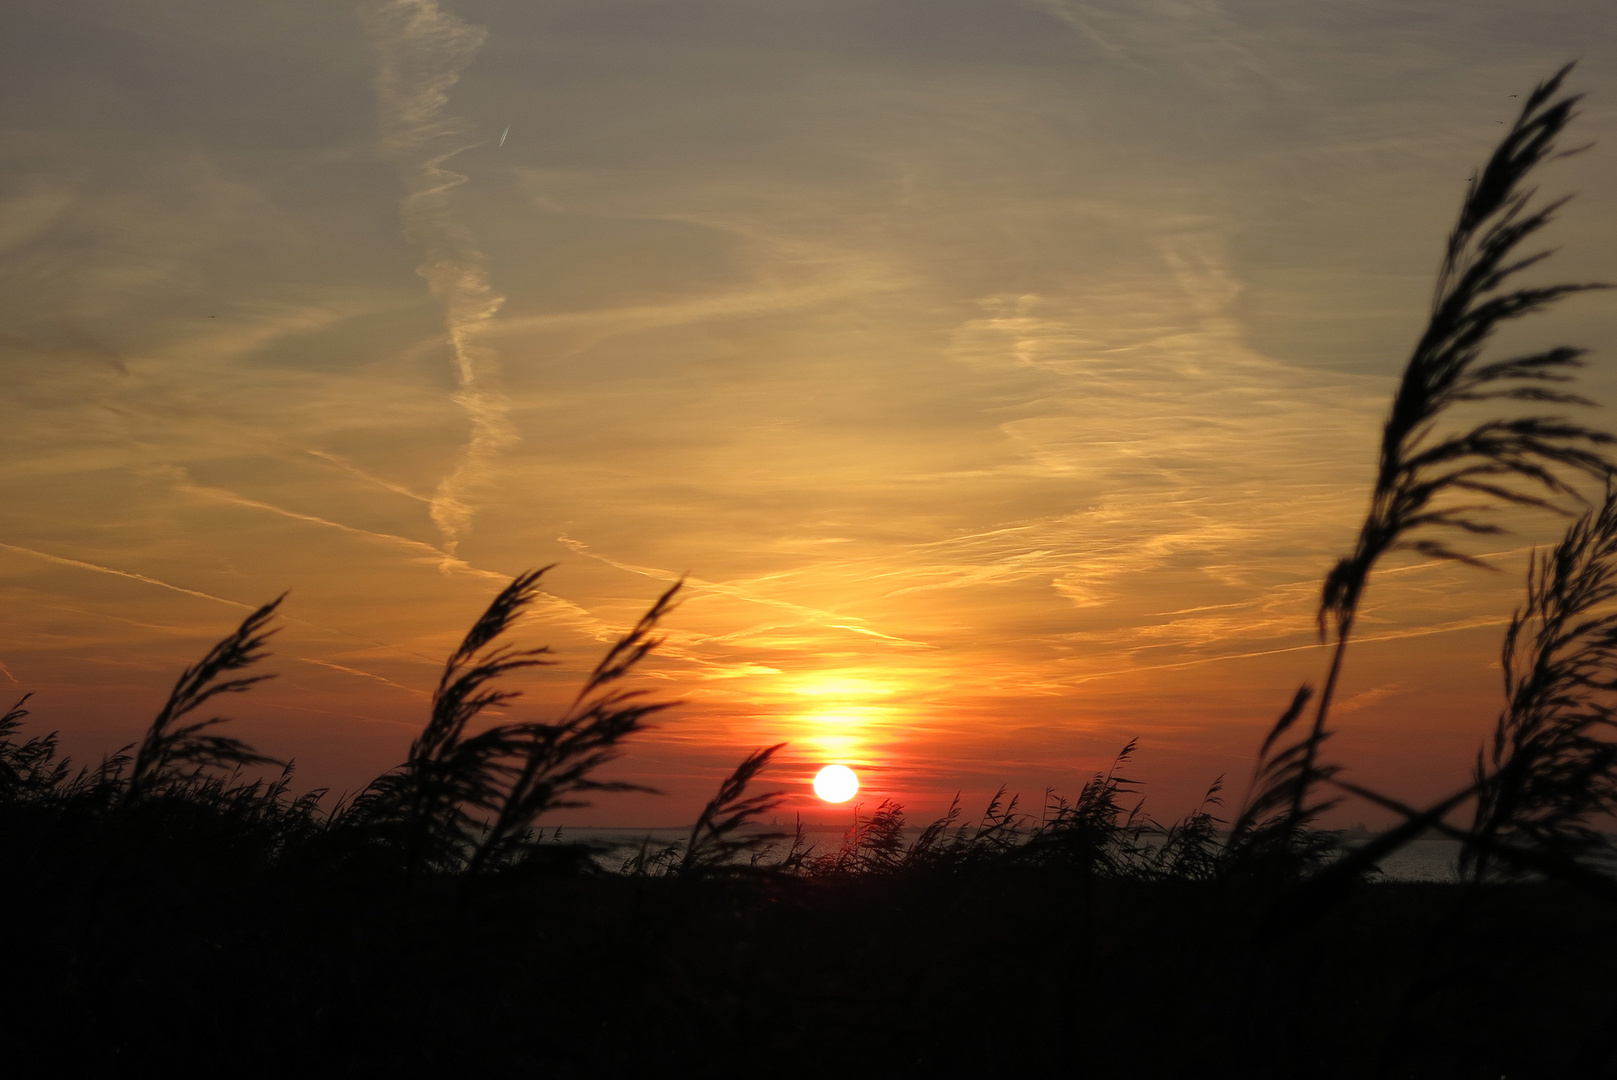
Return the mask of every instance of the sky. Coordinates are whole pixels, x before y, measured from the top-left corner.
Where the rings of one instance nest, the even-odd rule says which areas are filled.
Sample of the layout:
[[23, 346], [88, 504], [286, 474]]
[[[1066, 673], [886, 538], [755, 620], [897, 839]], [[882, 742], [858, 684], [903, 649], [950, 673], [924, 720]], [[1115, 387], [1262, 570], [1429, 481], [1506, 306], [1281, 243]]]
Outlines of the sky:
[[[1137, 737], [1129, 772], [1163, 820], [1191, 810], [1220, 775], [1228, 807], [1245, 790], [1257, 744], [1298, 684], [1324, 675], [1313, 621], [1322, 574], [1350, 546], [1367, 502], [1379, 424], [1427, 309], [1440, 247], [1470, 177], [1534, 83], [1576, 58], [1570, 89], [1588, 94], [1573, 135], [1596, 146], [1543, 171], [1545, 194], [1578, 193], [1551, 231], [1539, 281], [1617, 278], [1617, 41], [1604, 0], [1365, 0], [1346, 5], [1233, 0], [66, 0], [0, 12], [0, 692], [33, 694], [29, 722], [87, 761], [137, 738], [178, 674], [254, 607], [288, 590], [268, 682], [229, 703], [236, 733], [298, 766], [299, 784], [350, 792], [404, 758], [445, 658], [492, 596], [519, 571], [554, 564], [516, 642], [555, 650], [506, 719], [555, 717], [608, 645], [676, 579], [683, 597], [635, 684], [673, 707], [606, 772], [666, 793], [604, 796], [561, 822], [688, 823], [731, 766], [756, 747], [789, 741], [767, 774], [808, 821], [846, 816], [809, 795], [814, 769], [838, 761], [860, 773], [864, 808], [892, 798], [921, 818], [960, 796], [970, 812], [1004, 784], [1036, 812], [1046, 787], [1071, 794]], [[1542, 514], [1473, 545], [1499, 572], [1393, 559], [1373, 578], [1343, 679], [1332, 751], [1353, 778], [1407, 799], [1439, 795], [1461, 780], [1499, 710], [1499, 633], [1520, 595], [1526, 552], [1564, 527]], [[1617, 299], [1589, 293], [1514, 328], [1500, 345], [1592, 347], [1582, 391], [1617, 404]]]

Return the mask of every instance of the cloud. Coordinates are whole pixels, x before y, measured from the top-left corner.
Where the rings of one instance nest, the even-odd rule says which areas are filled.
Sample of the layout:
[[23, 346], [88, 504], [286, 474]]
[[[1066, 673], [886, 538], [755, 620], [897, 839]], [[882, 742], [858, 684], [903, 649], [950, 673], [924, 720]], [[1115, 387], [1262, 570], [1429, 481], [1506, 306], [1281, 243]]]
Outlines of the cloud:
[[0, 253], [19, 247], [42, 235], [52, 228], [74, 201], [74, 193], [64, 188], [45, 188], [0, 201]]
[[371, 540], [423, 558], [447, 572], [465, 573], [481, 578], [506, 583], [511, 580], [510, 576], [480, 569], [454, 556], [451, 551], [400, 536], [365, 529], [249, 498], [228, 490], [197, 484], [180, 466], [169, 466], [157, 471], [179, 492], [195, 497], [268, 513]]
[[1402, 680], [1381, 686], [1374, 687], [1341, 701], [1333, 707], [1336, 715], [1348, 715], [1373, 706], [1398, 694], [1408, 686], [1407, 682]]
[[201, 591], [177, 586], [150, 576], [52, 554], [17, 545], [0, 542], [0, 548], [62, 566], [125, 578], [154, 586], [177, 593], [250, 611], [257, 609], [253, 605], [231, 600]]
[[426, 697], [431, 696], [427, 692], [398, 683], [376, 674], [326, 660], [304, 657], [299, 657], [302, 662], [342, 672], [382, 683], [417, 697]]
[[445, 167], [464, 147], [442, 148], [464, 132], [447, 112], [449, 92], [486, 39], [486, 30], [444, 11], [434, 0], [387, 0], [362, 6], [362, 14], [375, 49], [384, 146], [401, 162], [407, 189], [401, 209], [406, 235], [426, 259], [417, 269], [443, 305], [458, 385], [451, 397], [470, 421], [471, 431], [455, 468], [439, 482], [431, 503], [431, 517], [441, 531], [449, 557], [470, 530], [474, 513], [470, 501], [493, 456], [520, 438], [509, 419], [507, 401], [495, 385], [499, 370], [496, 353], [485, 343], [489, 327], [505, 299], [492, 288], [484, 259], [468, 229], [454, 217], [451, 195], [468, 178]]

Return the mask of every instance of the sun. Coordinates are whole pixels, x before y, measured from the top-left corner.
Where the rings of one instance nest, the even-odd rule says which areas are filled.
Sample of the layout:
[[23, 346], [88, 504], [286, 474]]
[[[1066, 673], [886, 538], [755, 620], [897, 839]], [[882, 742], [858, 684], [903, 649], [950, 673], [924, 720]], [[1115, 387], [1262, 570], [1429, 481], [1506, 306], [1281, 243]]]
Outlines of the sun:
[[859, 780], [854, 771], [844, 765], [834, 764], [823, 767], [815, 777], [813, 784], [816, 795], [823, 800], [832, 803], [843, 803], [852, 798], [859, 789]]

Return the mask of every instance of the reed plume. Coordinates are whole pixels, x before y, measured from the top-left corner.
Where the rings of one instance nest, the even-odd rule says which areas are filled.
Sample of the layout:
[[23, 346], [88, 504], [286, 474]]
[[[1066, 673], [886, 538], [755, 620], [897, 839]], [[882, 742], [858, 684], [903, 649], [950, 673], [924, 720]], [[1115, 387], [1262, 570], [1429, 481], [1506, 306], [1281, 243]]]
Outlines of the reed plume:
[[902, 804], [890, 799], [884, 799], [870, 816], [861, 820], [856, 809], [854, 823], [845, 834], [840, 849], [810, 862], [810, 871], [821, 874], [891, 874], [904, 866], [906, 850], [904, 840], [905, 816]]
[[[962, 832], [957, 832], [951, 837], [962, 811], [960, 797], [957, 793], [945, 813], [927, 825], [910, 845], [905, 856], [906, 864], [913, 867], [932, 865], [955, 860], [970, 849]], [[997, 807], [1004, 794], [1003, 786], [990, 804], [990, 814]]]
[[1074, 869], [1086, 876], [1117, 876], [1127, 873], [1137, 850], [1137, 840], [1145, 827], [1142, 798], [1131, 808], [1124, 808], [1124, 797], [1137, 794], [1136, 781], [1119, 774], [1136, 749], [1138, 739], [1131, 739], [1121, 750], [1106, 773], [1095, 773], [1072, 802], [1050, 793], [1044, 822], [1030, 836], [1020, 851], [1022, 857], [1038, 863]]
[[[1585, 350], [1566, 345], [1483, 364], [1482, 351], [1500, 326], [1577, 293], [1606, 286], [1590, 284], [1515, 287], [1512, 279], [1549, 256], [1547, 251], [1518, 256], [1518, 247], [1548, 224], [1567, 197], [1530, 211], [1535, 189], [1523, 186], [1530, 173], [1544, 162], [1579, 151], [1558, 151], [1556, 141], [1573, 117], [1580, 95], [1557, 97], [1571, 64], [1535, 88], [1484, 168], [1472, 179], [1446, 246], [1426, 326], [1407, 365], [1384, 426], [1370, 508], [1351, 554], [1340, 559], [1324, 580], [1318, 617], [1321, 640], [1334, 631], [1335, 645], [1309, 728], [1300, 741], [1284, 751], [1285, 768], [1263, 760], [1259, 770], [1270, 782], [1258, 789], [1258, 799], [1270, 803], [1285, 790], [1285, 828], [1296, 830], [1310, 818], [1309, 793], [1323, 776], [1317, 760], [1328, 733], [1329, 712], [1364, 590], [1375, 565], [1389, 552], [1412, 551], [1429, 558], [1485, 566], [1478, 558], [1450, 545], [1447, 534], [1496, 535], [1502, 527], [1477, 515], [1505, 505], [1555, 510], [1557, 496], [1579, 497], [1565, 473], [1605, 478], [1612, 465], [1601, 448], [1613, 441], [1612, 435], [1556, 417], [1511, 411], [1459, 431], [1439, 435], [1439, 425], [1454, 405], [1496, 401], [1516, 405], [1587, 405], [1584, 399], [1560, 388], [1581, 364]], [[1297, 717], [1288, 710], [1265, 744], [1270, 748]]]
[[[931, 868], [957, 868], [966, 864], [990, 863], [1020, 857], [1023, 846], [1038, 829], [1029, 829], [1031, 818], [1020, 811], [1020, 795], [1007, 795], [1008, 788], [1002, 785], [992, 797], [975, 825], [958, 825], [962, 811], [959, 793], [954, 797], [944, 814], [924, 827], [903, 853], [901, 865], [904, 870]], [[1052, 790], [1046, 789], [1046, 799], [1053, 802], [1055, 797]]]
[[237, 629], [213, 646], [200, 662], [185, 669], [135, 751], [121, 801], [133, 803], [168, 781], [181, 778], [175, 770], [188, 768], [191, 777], [216, 768], [237, 769], [260, 765], [286, 765], [282, 761], [257, 753], [245, 741], [207, 732], [229, 719], [221, 716], [179, 725], [180, 721], [220, 695], [240, 693], [272, 677], [271, 673], [225, 679], [221, 676], [248, 668], [268, 655], [264, 645], [278, 630], [266, 628], [284, 598], [285, 594], [250, 613]]
[[[968, 833], [958, 834], [955, 846], [974, 856], [1002, 854], [1019, 848], [1026, 840], [1024, 827], [1031, 818], [1019, 811], [1020, 797], [1018, 793], [1006, 797], [1007, 789], [1003, 784], [991, 799], [975, 828]], [[1047, 802], [1055, 798], [1053, 790], [1046, 789]]]
[[1480, 881], [1498, 864], [1491, 852], [1498, 840], [1556, 852], [1568, 860], [1610, 847], [1591, 822], [1617, 809], [1617, 719], [1611, 695], [1617, 688], [1617, 613], [1609, 608], [1617, 596], [1617, 485], [1608, 484], [1602, 505], [1579, 518], [1549, 553], [1535, 553], [1528, 572], [1526, 603], [1514, 613], [1501, 647], [1507, 705], [1499, 716], [1487, 758], [1480, 749], [1475, 770], [1477, 797], [1474, 821], [1462, 854], [1462, 869]]
[[593, 670], [562, 719], [553, 723], [536, 722], [500, 726], [481, 738], [498, 772], [498, 793], [490, 808], [495, 812], [472, 855], [469, 873], [516, 858], [525, 847], [530, 830], [541, 816], [553, 810], [589, 805], [578, 796], [585, 792], [656, 792], [645, 785], [594, 778], [593, 772], [619, 755], [618, 743], [643, 728], [646, 718], [678, 703], [670, 701], [647, 701], [645, 691], [619, 689], [617, 684], [663, 640], [654, 635], [658, 624], [672, 609], [682, 583], [676, 581], [653, 604], [630, 631], [617, 641]]
[[726, 779], [713, 799], [707, 803], [692, 829], [679, 869], [684, 876], [733, 864], [742, 855], [757, 855], [776, 841], [787, 838], [783, 833], [757, 833], [742, 835], [741, 830], [779, 805], [786, 793], [775, 791], [748, 796], [746, 790], [749, 784], [777, 752], [787, 746], [785, 742], [757, 750], [746, 757]]
[[518, 648], [498, 642], [536, 598], [545, 568], [521, 574], [496, 596], [448, 660], [435, 693], [428, 721], [402, 765], [372, 782], [343, 813], [341, 822], [402, 853], [405, 869], [476, 873], [518, 863], [534, 852], [536, 819], [551, 810], [588, 805], [577, 797], [585, 791], [650, 791], [644, 786], [595, 778], [592, 772], [617, 756], [617, 743], [643, 726], [644, 718], [674, 703], [644, 701], [644, 692], [619, 689], [616, 684], [660, 642], [653, 631], [672, 606], [679, 583], [668, 589], [598, 663], [560, 721], [497, 724], [469, 734], [469, 727], [480, 714], [521, 697], [520, 691], [497, 688], [496, 681], [514, 672], [551, 663], [549, 648]]
[[1222, 805], [1223, 776], [1210, 785], [1197, 809], [1167, 829], [1162, 844], [1152, 855], [1157, 873], [1165, 877], [1192, 880], [1210, 880], [1217, 877], [1222, 866], [1223, 849], [1218, 836], [1218, 826], [1224, 822], [1213, 813], [1214, 808]]
[[1260, 748], [1257, 765], [1243, 809], [1237, 817], [1219, 860], [1222, 874], [1287, 879], [1314, 868], [1334, 849], [1334, 838], [1309, 827], [1340, 800], [1336, 796], [1309, 801], [1313, 789], [1319, 782], [1332, 780], [1341, 768], [1332, 764], [1320, 765], [1310, 754], [1329, 738], [1330, 732], [1299, 740], [1270, 755], [1283, 735], [1303, 716], [1314, 692], [1307, 684], [1299, 688]]
[[69, 766], [66, 760], [56, 760], [58, 735], [54, 732], [21, 740], [18, 735], [21, 723], [29, 714], [26, 704], [33, 694], [29, 693], [22, 696], [0, 719], [0, 800], [24, 798], [53, 791], [65, 779]]
[[497, 643], [537, 595], [544, 568], [520, 574], [495, 597], [446, 662], [432, 699], [428, 721], [410, 748], [404, 764], [376, 780], [349, 807], [345, 818], [394, 834], [402, 847], [407, 870], [458, 867], [479, 824], [478, 812], [490, 810], [499, 796], [498, 760], [504, 750], [496, 729], [468, 736], [467, 727], [479, 714], [515, 699], [521, 692], [494, 688], [495, 681], [513, 672], [546, 664], [547, 648], [520, 649]]

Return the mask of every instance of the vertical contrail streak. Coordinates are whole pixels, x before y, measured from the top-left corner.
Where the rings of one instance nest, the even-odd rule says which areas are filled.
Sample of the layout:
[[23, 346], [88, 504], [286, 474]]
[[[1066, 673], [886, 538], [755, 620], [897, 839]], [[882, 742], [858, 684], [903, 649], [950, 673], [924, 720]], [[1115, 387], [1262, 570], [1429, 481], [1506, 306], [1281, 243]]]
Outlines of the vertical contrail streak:
[[472, 430], [453, 470], [437, 485], [429, 509], [450, 556], [470, 529], [473, 511], [468, 501], [479, 477], [498, 450], [518, 440], [504, 396], [491, 384], [498, 374], [497, 356], [482, 340], [504, 298], [492, 289], [483, 256], [474, 245], [470, 232], [453, 218], [450, 193], [467, 178], [443, 166], [465, 146], [450, 145], [459, 128], [446, 113], [449, 92], [486, 38], [486, 31], [443, 10], [435, 0], [362, 0], [359, 11], [377, 56], [377, 86], [384, 148], [399, 161], [407, 191], [401, 206], [405, 235], [424, 257], [417, 269], [442, 303], [458, 381], [452, 399], [468, 418]]

